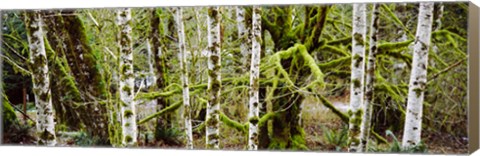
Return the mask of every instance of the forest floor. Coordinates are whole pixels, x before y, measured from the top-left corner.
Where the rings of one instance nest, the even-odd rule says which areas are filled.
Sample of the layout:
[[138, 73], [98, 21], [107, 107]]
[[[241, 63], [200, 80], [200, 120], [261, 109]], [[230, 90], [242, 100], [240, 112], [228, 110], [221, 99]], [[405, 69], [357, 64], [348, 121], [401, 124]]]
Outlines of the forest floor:
[[[303, 110], [302, 114], [304, 127], [306, 134], [306, 144], [310, 151], [334, 152], [339, 151], [346, 152], [346, 132], [342, 133], [341, 130], [346, 128], [346, 125], [333, 113], [319, 102], [311, 98], [309, 98], [303, 102]], [[468, 142], [463, 138], [461, 139], [450, 136], [447, 134], [432, 134], [424, 139], [427, 141], [428, 153], [443, 154], [453, 154], [468, 153]], [[233, 129], [222, 126], [221, 129], [221, 134], [228, 137], [222, 137], [221, 143], [221, 148], [227, 150], [245, 150], [245, 146], [247, 142], [245, 135]], [[79, 142], [77, 134], [76, 140], [71, 135], [67, 136], [58, 136], [58, 146], [80, 146], [74, 144]], [[329, 98], [333, 105], [342, 112], [346, 112], [348, 109], [348, 98]], [[173, 145], [168, 145], [165, 143], [160, 142], [145, 144], [140, 142], [140, 146], [151, 148], [174, 148], [179, 149], [183, 148], [181, 144]], [[194, 133], [194, 147], [197, 149], [203, 149], [205, 146], [205, 137], [198, 133]], [[34, 120], [36, 113], [33, 111], [28, 111], [28, 116]], [[31, 140], [22, 143], [24, 146], [35, 143]], [[326, 133], [332, 134], [334, 139], [327, 139], [325, 132]], [[376, 147], [383, 148], [388, 148], [388, 145], [383, 144]], [[33, 134], [34, 127], [32, 127], [28, 132]], [[22, 119], [22, 115], [17, 111], [19, 119]], [[396, 138], [401, 138], [400, 134], [395, 134]], [[383, 136], [391, 142], [392, 138]], [[139, 112], [142, 109], [152, 109], [147, 107], [145, 108], [139, 108]], [[88, 144], [84, 139], [82, 143]]]

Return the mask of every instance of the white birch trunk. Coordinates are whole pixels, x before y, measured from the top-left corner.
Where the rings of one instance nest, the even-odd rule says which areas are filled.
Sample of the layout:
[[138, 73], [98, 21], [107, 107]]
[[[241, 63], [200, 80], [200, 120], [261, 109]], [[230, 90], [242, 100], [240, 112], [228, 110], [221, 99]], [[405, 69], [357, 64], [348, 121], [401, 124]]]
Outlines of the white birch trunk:
[[193, 137], [192, 133], [191, 114], [190, 100], [189, 89], [188, 82], [189, 84], [188, 77], [187, 58], [185, 43], [185, 35], [183, 19], [183, 15], [182, 8], [178, 7], [179, 8], [173, 8], [172, 10], [174, 14], [175, 18], [178, 36], [178, 43], [180, 55], [179, 54], [181, 73], [181, 78], [183, 90], [183, 103], [184, 107], [183, 116], [185, 121], [186, 144], [186, 148], [189, 149], [193, 149]]
[[368, 146], [371, 124], [372, 111], [373, 109], [372, 107], [374, 90], [375, 74], [375, 66], [377, 50], [377, 42], [379, 35], [378, 36], [379, 17], [378, 4], [372, 4], [372, 12], [370, 30], [370, 35], [369, 50], [367, 66], [366, 85], [365, 94], [364, 109], [363, 107], [364, 112], [362, 121], [361, 126], [360, 143], [359, 148], [359, 152], [368, 152]]
[[220, 71], [221, 67], [220, 42], [220, 23], [221, 19], [219, 7], [208, 7], [208, 16], [207, 20], [208, 26], [208, 69], [209, 73], [208, 82], [208, 86], [207, 90], [208, 94], [207, 110], [206, 115], [206, 139], [207, 149], [219, 149], [219, 122], [220, 101], [221, 79], [221, 75]]
[[363, 106], [364, 84], [365, 54], [366, 28], [366, 4], [353, 4], [353, 29], [352, 33], [353, 37], [352, 44], [352, 59], [351, 70], [352, 68], [351, 76], [350, 99], [350, 108], [349, 112], [350, 116], [348, 138], [349, 152], [353, 152], [362, 151], [358, 148], [360, 141], [360, 126], [363, 114]]
[[131, 34], [132, 30], [131, 23], [131, 10], [127, 8], [117, 10], [117, 24], [119, 28], [119, 36], [120, 58], [120, 74], [119, 72], [120, 79], [119, 83], [120, 89], [120, 97], [122, 120], [122, 145], [129, 147], [136, 146], [137, 142], [137, 133], [136, 114], [134, 98], [134, 83], [133, 60], [132, 39]]
[[25, 22], [27, 30], [28, 31], [27, 36], [29, 44], [30, 56], [30, 69], [32, 73], [33, 91], [35, 99], [35, 104], [37, 111], [36, 125], [37, 137], [37, 144], [40, 145], [55, 146], [57, 142], [56, 140], [54, 116], [52, 103], [50, 86], [49, 71], [44, 43], [43, 24], [41, 16], [38, 11], [33, 11], [35, 12], [26, 13], [25, 18]]
[[245, 8], [240, 6], [237, 6], [236, 9], [236, 15], [238, 34], [238, 39], [241, 40], [240, 48], [242, 56], [241, 61], [245, 67], [247, 66], [248, 58], [249, 53], [250, 55], [251, 39], [251, 30], [250, 28], [246, 26], [245, 19]]
[[260, 73], [259, 72], [261, 48], [262, 37], [261, 34], [261, 8], [258, 6], [254, 6], [252, 14], [252, 25], [253, 35], [251, 64], [250, 73], [250, 84], [249, 97], [250, 95], [249, 104], [249, 112], [248, 116], [249, 120], [249, 125], [248, 148], [250, 150], [258, 150], [258, 134], [259, 130], [257, 125], [259, 120], [259, 77]]
[[404, 131], [402, 143], [402, 148], [408, 148], [416, 146], [420, 143], [421, 139], [422, 117], [423, 106], [424, 96], [424, 91], [426, 87], [427, 77], [428, 55], [432, 27], [433, 13], [433, 2], [425, 2], [420, 4], [416, 37], [413, 54], [412, 70], [410, 76], [406, 115]]

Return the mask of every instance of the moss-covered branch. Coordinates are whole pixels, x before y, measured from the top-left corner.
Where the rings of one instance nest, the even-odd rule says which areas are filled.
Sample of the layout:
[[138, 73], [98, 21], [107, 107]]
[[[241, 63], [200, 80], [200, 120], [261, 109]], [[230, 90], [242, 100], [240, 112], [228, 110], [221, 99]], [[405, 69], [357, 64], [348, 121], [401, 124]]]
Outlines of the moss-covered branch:
[[148, 116], [142, 119], [137, 123], [140, 124], [141, 124], [146, 122], [158, 116], [160, 116], [166, 113], [168, 113], [172, 112], [176, 110], [182, 106], [182, 101], [178, 101], [180, 102], [177, 102], [171, 105], [166, 108], [165, 108], [158, 112]]
[[227, 117], [225, 114], [221, 113], [220, 114], [220, 121], [221, 121], [226, 125], [229, 127], [235, 128], [237, 130], [243, 132], [247, 132], [248, 128], [247, 125], [248, 127], [248, 122], [244, 124], [237, 122]]
[[411, 39], [414, 39], [415, 38], [413, 34], [410, 31], [400, 20], [390, 8], [385, 4], [381, 4], [381, 7], [386, 11], [393, 21], [401, 27]]

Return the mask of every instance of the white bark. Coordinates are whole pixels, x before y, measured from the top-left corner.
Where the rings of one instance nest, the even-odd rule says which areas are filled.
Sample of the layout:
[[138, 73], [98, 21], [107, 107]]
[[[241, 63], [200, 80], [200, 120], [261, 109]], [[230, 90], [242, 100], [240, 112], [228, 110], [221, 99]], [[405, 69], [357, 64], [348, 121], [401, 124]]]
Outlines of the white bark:
[[206, 139], [207, 149], [219, 149], [219, 122], [220, 100], [221, 78], [220, 67], [221, 69], [220, 40], [220, 23], [221, 19], [219, 7], [208, 7], [208, 16], [207, 20], [208, 26], [208, 69], [209, 73], [208, 82], [208, 86], [207, 91], [209, 95], [207, 104], [206, 121]]
[[35, 99], [35, 104], [37, 111], [36, 127], [38, 138], [38, 144], [40, 145], [55, 146], [56, 144], [55, 126], [53, 109], [51, 97], [50, 82], [49, 75], [49, 71], [44, 43], [43, 24], [41, 16], [39, 12], [35, 11], [34, 13], [27, 13], [25, 17], [26, 17], [26, 26], [28, 31], [27, 36], [29, 44], [31, 73], [32, 73], [33, 91]]
[[428, 54], [429, 49], [433, 18], [433, 2], [425, 2], [420, 4], [416, 37], [414, 48], [413, 55], [412, 69], [410, 77], [406, 116], [402, 146], [404, 148], [408, 148], [416, 146], [420, 143], [421, 139], [422, 117], [423, 106], [424, 96], [424, 91], [426, 86], [427, 78]]
[[120, 97], [122, 120], [122, 145], [127, 147], [136, 146], [137, 142], [137, 133], [136, 114], [134, 98], [134, 84], [133, 61], [132, 41], [131, 34], [132, 30], [131, 23], [131, 11], [129, 8], [117, 9], [117, 24], [120, 30], [118, 40], [119, 38], [120, 56], [120, 79], [119, 83], [120, 89]]
[[183, 90], [183, 95], [182, 93], [184, 109], [183, 114], [185, 124], [186, 142], [187, 140], [186, 147], [188, 149], [193, 149], [193, 137], [192, 132], [191, 115], [191, 111], [189, 90], [188, 83], [189, 83], [188, 79], [187, 56], [185, 44], [185, 35], [183, 19], [183, 12], [182, 8], [178, 7], [179, 8], [174, 8], [172, 9], [173, 13], [174, 13], [178, 36], [178, 43], [180, 55], [179, 54], [181, 73], [181, 78]]
[[250, 95], [249, 104], [249, 112], [248, 116], [249, 120], [249, 125], [248, 148], [250, 150], [258, 150], [258, 134], [259, 130], [257, 125], [259, 120], [259, 77], [260, 73], [259, 68], [260, 64], [261, 44], [262, 40], [261, 31], [261, 8], [258, 6], [254, 6], [252, 14], [252, 26], [253, 34], [251, 66], [250, 73], [250, 84], [249, 97]]
[[245, 17], [245, 8], [240, 6], [237, 6], [236, 9], [236, 15], [238, 34], [238, 39], [241, 40], [240, 48], [242, 56], [240, 59], [243, 64], [241, 64], [246, 66], [246, 65], [248, 61], [248, 56], [250, 53], [250, 49], [252, 41], [251, 40], [251, 30], [250, 28], [246, 26]]
[[365, 96], [364, 107], [363, 109], [365, 113], [363, 115], [361, 126], [359, 152], [368, 152], [368, 146], [371, 124], [372, 110], [373, 96], [374, 92], [375, 72], [375, 66], [377, 50], [377, 42], [379, 35], [378, 36], [379, 17], [378, 4], [372, 4], [372, 12], [370, 30], [369, 52], [368, 56], [366, 82]]
[[350, 117], [348, 139], [349, 147], [348, 151], [352, 152], [361, 151], [358, 147], [359, 147], [360, 137], [360, 126], [363, 114], [363, 106], [364, 84], [365, 54], [366, 28], [366, 4], [353, 4], [353, 29], [352, 33], [353, 37], [352, 44], [352, 59], [351, 70], [352, 68], [351, 76], [350, 99], [350, 111], [349, 109]]

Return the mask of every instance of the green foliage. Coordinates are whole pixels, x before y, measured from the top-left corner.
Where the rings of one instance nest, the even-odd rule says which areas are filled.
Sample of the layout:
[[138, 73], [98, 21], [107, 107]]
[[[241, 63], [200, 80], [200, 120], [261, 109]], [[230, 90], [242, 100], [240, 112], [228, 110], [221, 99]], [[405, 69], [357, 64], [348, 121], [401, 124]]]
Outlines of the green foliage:
[[184, 135], [184, 131], [183, 131], [180, 129], [173, 127], [175, 128], [166, 128], [159, 126], [160, 127], [156, 127], [155, 131], [155, 135], [154, 135], [156, 140], [162, 140], [166, 142], [171, 144], [173, 143], [178, 144], [181, 142], [180, 137], [182, 137]]
[[402, 148], [402, 144], [393, 133], [392, 131], [388, 130], [386, 131], [386, 135], [391, 137], [392, 139], [391, 143], [390, 141], [387, 148], [374, 147], [370, 148], [371, 151], [376, 152], [380, 152], [399, 153], [427, 153], [428, 151], [427, 146], [421, 141], [419, 145], [409, 148], [406, 149]]
[[342, 129], [338, 130], [326, 129], [328, 128], [322, 127], [323, 135], [323, 137], [326, 142], [327, 146], [334, 147], [334, 148], [336, 151], [340, 151], [345, 148], [347, 147], [348, 135], [348, 127], [343, 127]]
[[99, 144], [101, 139], [96, 136], [89, 135], [88, 133], [84, 131], [80, 131], [79, 134], [74, 136], [73, 139], [74, 142], [76, 146], [78, 146], [89, 147], [94, 146]]

